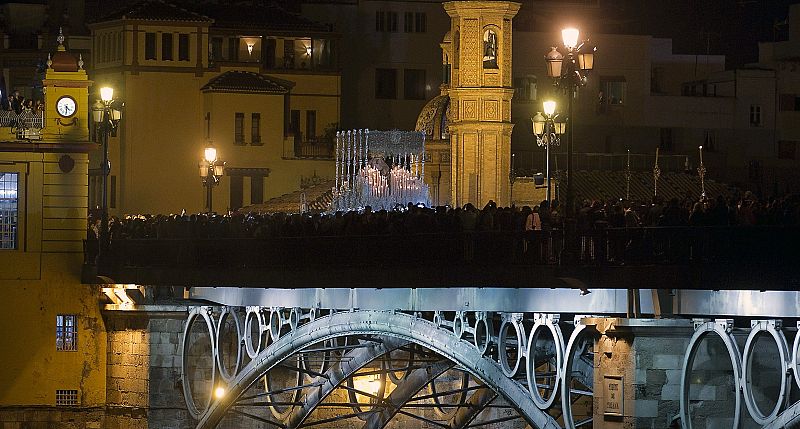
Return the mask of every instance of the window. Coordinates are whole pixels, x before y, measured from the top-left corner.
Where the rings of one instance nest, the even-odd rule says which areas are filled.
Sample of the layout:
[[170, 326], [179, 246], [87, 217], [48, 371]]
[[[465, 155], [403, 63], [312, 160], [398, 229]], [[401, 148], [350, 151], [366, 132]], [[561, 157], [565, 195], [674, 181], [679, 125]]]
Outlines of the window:
[[283, 54], [284, 62], [284, 68], [291, 69], [295, 68], [295, 55], [294, 40], [284, 39], [284, 56]]
[[77, 336], [76, 315], [56, 315], [56, 347], [57, 351], [77, 351]]
[[244, 138], [244, 113], [237, 112], [235, 115], [235, 135], [234, 144], [239, 145], [245, 145]]
[[660, 139], [659, 148], [665, 151], [673, 151], [672, 128], [660, 128]]
[[750, 105], [750, 127], [758, 127], [762, 125], [761, 109], [761, 105]]
[[162, 60], [169, 61], [173, 60], [173, 33], [162, 33]]
[[156, 34], [149, 32], [145, 34], [145, 60], [156, 60]]
[[179, 34], [178, 58], [179, 61], [189, 61], [189, 34]]
[[386, 31], [385, 28], [385, 12], [381, 11], [376, 11], [376, 27], [375, 25], [376, 32], [381, 32]]
[[211, 61], [221, 61], [224, 59], [222, 55], [222, 51], [223, 41], [221, 37], [212, 37], [210, 44], [210, 49], [209, 56]]
[[56, 401], [56, 406], [75, 406], [79, 405], [78, 400], [78, 390], [56, 390], [55, 395]]
[[781, 159], [792, 160], [796, 159], [796, 151], [797, 141], [778, 141], [778, 158]]
[[537, 98], [537, 80], [536, 76], [528, 76], [520, 78], [514, 78], [514, 89], [515, 91], [513, 101], [535, 101]]
[[239, 38], [235, 37], [228, 38], [228, 55], [227, 59], [230, 61], [238, 61]]
[[620, 76], [621, 77], [615, 77], [601, 78], [601, 92], [599, 97], [601, 104], [612, 105], [623, 105], [626, 97], [625, 93], [626, 87], [626, 81], [624, 77]]
[[309, 141], [314, 139], [316, 136], [316, 110], [308, 110], [306, 117], [306, 136]]
[[230, 175], [230, 209], [234, 210], [242, 207], [243, 203], [243, 175]]
[[251, 176], [251, 191], [250, 204], [258, 204], [263, 203], [264, 176]]
[[483, 43], [484, 44], [483, 51], [483, 68], [488, 69], [497, 69], [498, 67], [497, 55], [498, 51], [498, 43], [497, 36], [494, 30], [489, 29], [484, 32]]
[[17, 240], [18, 234], [18, 221], [19, 215], [18, 211], [19, 203], [18, 191], [19, 181], [19, 173], [9, 173], [0, 173], [0, 249], [18, 249], [18, 244]]
[[423, 33], [426, 32], [426, 14], [423, 12], [419, 12], [415, 13], [415, 31], [419, 33]]
[[295, 135], [295, 143], [302, 142], [302, 137], [300, 134], [300, 110], [291, 110], [290, 113], [289, 129], [291, 134]]
[[404, 98], [410, 100], [426, 100], [425, 87], [426, 84], [425, 79], [425, 69], [404, 69]]
[[397, 12], [387, 12], [380, 10], [375, 13], [375, 31], [381, 32], [388, 31], [393, 33], [397, 31]]
[[260, 126], [260, 113], [251, 113], [251, 145], [261, 145]]
[[376, 71], [376, 82], [375, 97], [381, 99], [397, 99], [396, 90], [397, 70], [393, 69], [386, 69], [378, 68]]
[[800, 98], [795, 94], [780, 94], [780, 111], [800, 111]]
[[410, 33], [414, 31], [414, 13], [412, 12], [405, 12], [404, 17], [404, 32], [406, 33]]

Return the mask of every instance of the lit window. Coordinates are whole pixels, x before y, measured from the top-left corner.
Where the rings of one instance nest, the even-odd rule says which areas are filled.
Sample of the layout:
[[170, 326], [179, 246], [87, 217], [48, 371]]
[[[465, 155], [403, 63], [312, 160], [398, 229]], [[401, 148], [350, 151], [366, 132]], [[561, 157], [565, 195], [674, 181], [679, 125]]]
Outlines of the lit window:
[[18, 244], [17, 240], [18, 236], [19, 203], [18, 188], [19, 173], [4, 173], [0, 172], [0, 249], [18, 249]]
[[750, 105], [750, 125], [753, 127], [758, 127], [762, 125], [761, 109], [761, 105]]
[[56, 406], [78, 406], [78, 390], [56, 390], [55, 397], [56, 395]]
[[56, 345], [57, 351], [77, 351], [77, 328], [76, 323], [77, 315], [56, 315]]

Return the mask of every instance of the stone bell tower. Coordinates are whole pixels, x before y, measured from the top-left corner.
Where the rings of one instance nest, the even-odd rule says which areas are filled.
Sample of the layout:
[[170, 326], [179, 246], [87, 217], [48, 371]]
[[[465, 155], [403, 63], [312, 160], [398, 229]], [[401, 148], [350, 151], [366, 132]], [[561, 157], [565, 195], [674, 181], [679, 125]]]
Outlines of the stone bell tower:
[[468, 202], [481, 206], [493, 199], [498, 205], [510, 205], [511, 133], [514, 126], [511, 122], [512, 76], [512, 20], [520, 8], [520, 3], [505, 1], [451, 1], [444, 4], [445, 10], [451, 18], [452, 48], [451, 84], [450, 95], [451, 174], [452, 178], [451, 203], [455, 206], [460, 206]]

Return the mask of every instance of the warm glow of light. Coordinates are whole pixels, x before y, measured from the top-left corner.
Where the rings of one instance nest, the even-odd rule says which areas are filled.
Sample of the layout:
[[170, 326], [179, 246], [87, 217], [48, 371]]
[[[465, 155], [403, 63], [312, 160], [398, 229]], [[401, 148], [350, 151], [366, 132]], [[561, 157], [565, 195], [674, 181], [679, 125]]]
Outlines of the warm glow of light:
[[569, 27], [571, 28], [566, 28], [562, 30], [562, 36], [563, 42], [565, 47], [570, 48], [574, 48], [577, 46], [579, 37], [579, 30], [576, 28]]
[[214, 392], [215, 397], [219, 399], [225, 396], [226, 391], [223, 387], [219, 386], [221, 387], [217, 387]]
[[101, 98], [103, 102], [109, 102], [113, 100], [113, 96], [114, 90], [112, 87], [102, 87], [100, 90]]
[[702, 144], [700, 147], [699, 145], [699, 149], [702, 150], [703, 148]]
[[354, 377], [354, 388], [356, 389], [371, 394], [369, 395], [377, 396], [381, 388], [381, 382], [377, 375], [373, 377]]
[[212, 147], [214, 146], [210, 146], [205, 148], [204, 155], [204, 159], [210, 164], [215, 162], [217, 158], [217, 153], [216, 148]]
[[250, 55], [252, 55], [253, 50], [254, 46], [254, 43], [247, 43], [247, 48], [249, 56]]
[[543, 102], [543, 108], [545, 115], [549, 116], [553, 116], [555, 112], [556, 108], [556, 102], [552, 100], [548, 100]]

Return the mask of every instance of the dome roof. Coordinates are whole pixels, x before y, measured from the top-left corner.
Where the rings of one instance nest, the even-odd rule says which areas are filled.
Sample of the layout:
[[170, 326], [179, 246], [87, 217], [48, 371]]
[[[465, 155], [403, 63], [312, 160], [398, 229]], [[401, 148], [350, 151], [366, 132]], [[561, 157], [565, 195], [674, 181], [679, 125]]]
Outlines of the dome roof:
[[417, 120], [415, 128], [416, 131], [423, 131], [427, 140], [445, 140], [449, 138], [448, 128], [449, 122], [449, 115], [450, 99], [448, 95], [438, 95], [429, 101], [423, 108]]
[[449, 29], [444, 36], [442, 42], [443, 43], [448, 43], [452, 42], [452, 33]]

